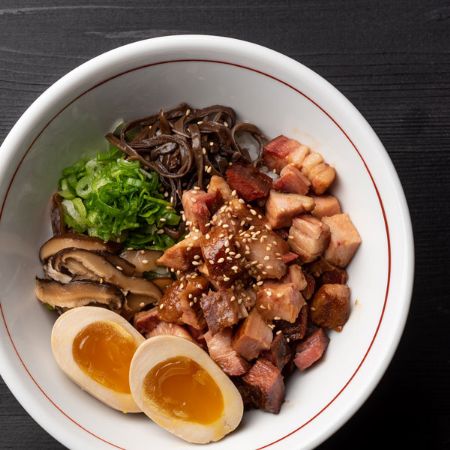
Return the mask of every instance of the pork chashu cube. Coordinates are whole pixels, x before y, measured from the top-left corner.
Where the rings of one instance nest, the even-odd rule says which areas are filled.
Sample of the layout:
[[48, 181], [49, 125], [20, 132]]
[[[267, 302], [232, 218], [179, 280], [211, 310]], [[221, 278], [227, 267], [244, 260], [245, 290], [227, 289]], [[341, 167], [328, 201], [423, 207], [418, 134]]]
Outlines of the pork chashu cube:
[[256, 307], [261, 316], [267, 321], [278, 320], [284, 320], [294, 324], [301, 309], [305, 305], [305, 301], [300, 292], [293, 283], [280, 283], [266, 282], [258, 289], [257, 296]]
[[261, 358], [266, 359], [276, 366], [280, 371], [289, 362], [292, 356], [292, 351], [284, 335], [280, 333], [274, 337], [270, 349], [261, 353]]
[[299, 370], [304, 371], [322, 358], [329, 344], [329, 338], [322, 328], [316, 330], [302, 342], [297, 345], [294, 361]]
[[214, 361], [220, 366], [225, 373], [231, 376], [238, 376], [242, 375], [248, 371], [251, 365], [232, 348], [232, 331], [229, 327], [213, 335], [209, 330], [204, 336], [207, 344], [209, 354]]
[[207, 233], [207, 228], [206, 224], [209, 222], [211, 215], [220, 204], [222, 198], [219, 191], [210, 192], [208, 193], [200, 190], [192, 189], [184, 192], [182, 196], [182, 204], [185, 217], [187, 223], [191, 229], [198, 229], [203, 233]]
[[235, 163], [226, 170], [226, 178], [229, 185], [232, 189], [237, 191], [238, 195], [246, 201], [252, 201], [263, 198], [266, 198], [272, 185], [272, 179], [268, 176], [260, 171], [252, 165], [248, 164], [246, 165], [238, 163]]
[[336, 173], [335, 169], [325, 162], [321, 154], [313, 152], [306, 156], [302, 164], [302, 171], [311, 182], [312, 190], [318, 195], [322, 194], [329, 188], [336, 178]]
[[[243, 255], [251, 268], [251, 272], [255, 277], [259, 276], [264, 279], [269, 278], [274, 278], [279, 279], [285, 275], [286, 271], [286, 265], [283, 260], [283, 255], [289, 252], [289, 247], [285, 240], [277, 233], [267, 228], [268, 226], [264, 219], [257, 219], [260, 223], [255, 225], [251, 225], [248, 230], [242, 230], [236, 234], [235, 238], [238, 244], [239, 253]], [[253, 222], [248, 223], [253, 224]]]
[[321, 220], [329, 227], [331, 234], [331, 239], [328, 247], [324, 255], [326, 260], [335, 265], [344, 268], [347, 266], [353, 257], [361, 243], [361, 238], [357, 230], [353, 224], [348, 214], [343, 213], [329, 217], [325, 217]]
[[233, 348], [242, 356], [247, 360], [251, 360], [257, 358], [261, 351], [269, 349], [273, 338], [272, 330], [267, 324], [258, 312], [256, 308], [254, 308], [240, 326], [233, 340]]
[[279, 172], [288, 164], [293, 164], [298, 168], [300, 168], [305, 158], [308, 154], [310, 150], [307, 146], [303, 145], [296, 140], [287, 138], [286, 136], [280, 135], [265, 145], [263, 151], [263, 160], [266, 166], [270, 169]]
[[341, 207], [339, 202], [337, 198], [331, 195], [326, 195], [322, 196], [312, 196], [315, 202], [315, 206], [311, 213], [314, 216], [320, 219], [324, 217], [332, 216], [341, 213]]
[[293, 193], [303, 195], [307, 194], [310, 186], [310, 182], [306, 176], [298, 169], [292, 164], [290, 164], [281, 169], [280, 177], [273, 182], [273, 187], [277, 190], [282, 192]]
[[307, 288], [307, 281], [304, 273], [302, 267], [296, 264], [291, 264], [288, 268], [287, 274], [285, 276], [282, 280], [283, 283], [293, 283], [297, 290], [302, 291]]
[[289, 231], [289, 238], [288, 242], [291, 249], [298, 254], [303, 263], [312, 262], [322, 254], [328, 246], [330, 241], [330, 230], [327, 224], [316, 218], [309, 215], [304, 215], [293, 219], [291, 227]]
[[333, 329], [340, 332], [350, 316], [350, 290], [347, 285], [335, 284], [324, 284], [318, 289], [313, 298], [310, 309], [312, 322], [317, 325], [324, 328]]
[[251, 398], [254, 405], [258, 408], [271, 413], [279, 413], [282, 404], [284, 400], [285, 392], [284, 380], [280, 370], [273, 364], [264, 358], [260, 358], [242, 379], [251, 390]]
[[159, 316], [163, 321], [191, 325], [193, 328], [200, 329], [204, 326], [204, 320], [200, 310], [198, 300], [203, 293], [207, 290], [209, 284], [207, 279], [201, 276], [196, 276], [185, 280], [177, 281], [171, 284], [162, 297], [159, 302]]
[[221, 286], [228, 286], [232, 284], [234, 279], [238, 276], [242, 269], [243, 258], [236, 258], [240, 251], [236, 248], [234, 238], [230, 238], [229, 228], [224, 228], [225, 225], [219, 226], [212, 226], [209, 232], [206, 233], [201, 240], [201, 247], [202, 255], [211, 278], [215, 280]]
[[311, 211], [314, 207], [314, 201], [311, 197], [295, 194], [281, 193], [271, 189], [269, 197], [266, 203], [266, 217], [270, 225], [273, 229], [287, 227], [291, 225], [293, 218], [303, 213]]
[[239, 308], [233, 290], [229, 289], [222, 289], [216, 292], [211, 291], [201, 297], [200, 303], [206, 322], [211, 333], [213, 335], [225, 328], [230, 327], [237, 323], [239, 319]]
[[200, 240], [200, 232], [190, 232], [183, 240], [168, 248], [157, 261], [158, 264], [162, 265], [175, 270], [186, 271], [193, 267], [192, 263], [197, 257], [201, 255]]

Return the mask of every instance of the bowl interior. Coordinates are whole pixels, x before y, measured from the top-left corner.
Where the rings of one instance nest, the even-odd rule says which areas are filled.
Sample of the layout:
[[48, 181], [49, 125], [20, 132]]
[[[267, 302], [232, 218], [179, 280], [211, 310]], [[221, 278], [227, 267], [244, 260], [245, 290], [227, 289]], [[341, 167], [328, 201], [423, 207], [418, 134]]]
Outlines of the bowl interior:
[[[49, 199], [56, 186], [61, 170], [84, 154], [90, 154], [107, 147], [103, 136], [120, 121], [144, 116], [185, 101], [197, 107], [220, 103], [234, 107], [241, 119], [255, 123], [270, 137], [285, 134], [311, 146], [337, 168], [338, 180], [332, 191], [340, 199], [344, 211], [348, 212], [362, 236], [363, 244], [349, 268], [349, 283], [352, 294], [352, 314], [342, 333], [332, 332], [330, 347], [323, 361], [304, 374], [296, 373], [287, 381], [286, 401], [279, 416], [253, 411], [246, 413], [239, 430], [213, 446], [218, 449], [252, 448], [265, 446], [302, 427], [299, 431], [274, 446], [279, 449], [295, 438], [296, 448], [308, 448], [341, 421], [341, 410], [359, 404], [355, 397], [367, 395], [368, 380], [350, 381], [366, 356], [379, 326], [385, 303], [389, 259], [386, 226], [374, 183], [350, 140], [329, 116], [312, 101], [291, 87], [263, 73], [224, 62], [187, 60], [151, 65], [130, 70], [130, 65], [115, 64], [112, 79], [104, 72], [86, 83], [87, 87], [97, 86], [77, 97], [69, 91], [46, 119], [57, 113], [47, 126], [28, 130], [28, 142], [39, 135], [30, 148], [20, 147], [10, 158], [10, 164], [18, 167], [20, 156], [27, 152], [9, 188], [0, 222], [0, 276], [2, 311], [11, 337], [23, 363], [11, 362], [18, 377], [24, 378], [21, 388], [26, 396], [34, 396], [48, 415], [68, 429], [73, 436], [72, 445], [77, 448], [80, 442], [89, 443], [90, 448], [112, 448], [104, 440], [122, 448], [145, 449], [150, 441], [153, 448], [186, 448], [190, 446], [162, 430], [142, 415], [124, 415], [110, 409], [83, 392], [60, 372], [51, 354], [50, 335], [55, 316], [36, 301], [33, 292], [35, 275], [41, 273], [37, 249], [50, 236]], [[133, 63], [135, 68], [144, 65], [146, 58]], [[17, 359], [5, 339], [11, 359]], [[301, 73], [295, 88], [302, 90]]]

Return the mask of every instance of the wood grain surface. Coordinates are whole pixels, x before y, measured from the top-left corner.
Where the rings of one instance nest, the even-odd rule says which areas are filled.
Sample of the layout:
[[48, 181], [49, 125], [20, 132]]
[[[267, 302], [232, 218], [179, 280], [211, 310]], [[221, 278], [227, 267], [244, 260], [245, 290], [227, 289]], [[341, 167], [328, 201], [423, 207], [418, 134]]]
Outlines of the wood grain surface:
[[[416, 252], [416, 271], [413, 301], [405, 332], [395, 358], [373, 394], [355, 416], [322, 446], [321, 450], [374, 448], [450, 449], [450, 341], [449, 336], [450, 300], [449, 296], [450, 264], [449, 226], [450, 220], [450, 1], [391, 0], [355, 1], [318, 0], [298, 1], [217, 1], [213, 0], [139, 1], [46, 1], [0, 0], [0, 143], [27, 107], [49, 86], [68, 71], [100, 53], [133, 41], [157, 36], [185, 33], [200, 33], [230, 36], [262, 44], [286, 54], [312, 68], [342, 91], [368, 120], [386, 147], [400, 176], [410, 207], [414, 229]], [[31, 420], [1, 381], [0, 388], [0, 449], [59, 449], [63, 447]]]

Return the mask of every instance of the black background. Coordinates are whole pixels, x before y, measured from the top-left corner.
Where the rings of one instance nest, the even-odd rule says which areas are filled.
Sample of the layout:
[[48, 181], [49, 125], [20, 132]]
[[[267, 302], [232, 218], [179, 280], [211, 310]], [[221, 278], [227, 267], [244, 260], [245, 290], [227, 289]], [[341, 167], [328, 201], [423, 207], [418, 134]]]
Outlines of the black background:
[[[450, 348], [449, 247], [450, 126], [450, 2], [406, 0], [354, 1], [325, 0], [293, 1], [217, 1], [213, 0], [171, 1], [33, 1], [1, 0], [0, 5], [0, 142], [30, 104], [50, 85], [67, 72], [92, 57], [118, 46], [144, 38], [181, 33], [200, 33], [230, 36], [255, 42], [282, 52], [312, 68], [342, 91], [368, 120], [386, 147], [400, 176], [409, 204], [414, 228], [416, 252], [416, 271], [413, 300], [405, 332], [394, 360], [374, 393], [356, 415], [339, 431], [321, 446], [321, 450], [337, 449], [386, 448], [441, 449], [450, 448]], [[63, 448], [30, 418], [0, 380], [0, 449], [58, 449]]]

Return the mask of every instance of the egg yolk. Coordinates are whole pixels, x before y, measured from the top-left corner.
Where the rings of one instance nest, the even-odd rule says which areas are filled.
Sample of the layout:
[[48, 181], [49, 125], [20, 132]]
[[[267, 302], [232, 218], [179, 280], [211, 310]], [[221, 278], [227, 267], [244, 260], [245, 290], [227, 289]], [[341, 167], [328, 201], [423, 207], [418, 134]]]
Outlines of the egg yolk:
[[143, 383], [144, 398], [148, 398], [167, 414], [178, 419], [201, 424], [210, 424], [219, 418], [222, 414], [224, 405], [222, 393], [218, 386], [209, 373], [193, 360], [185, 357], [175, 357], [162, 362], [152, 368], [146, 376]]
[[108, 388], [121, 393], [130, 393], [129, 380], [129, 370], [131, 361], [136, 349], [136, 344], [132, 336], [127, 332], [114, 323], [102, 322], [95, 322], [85, 327], [78, 333], [73, 342], [72, 350], [73, 356], [76, 362], [83, 371], [94, 380]]

